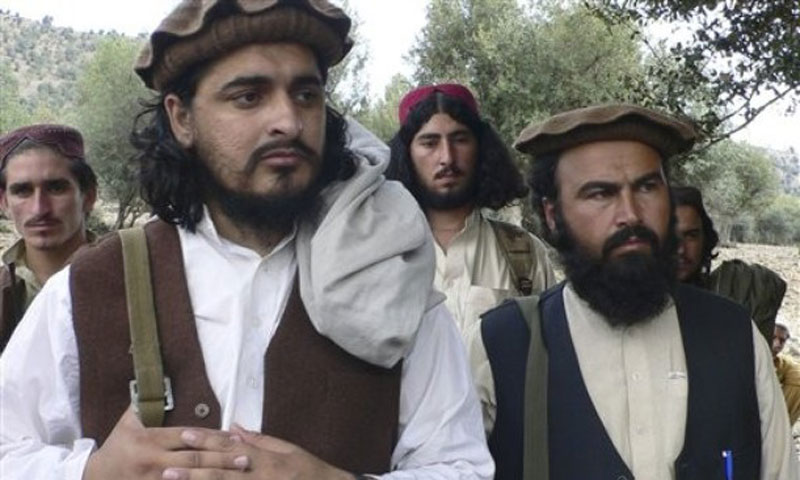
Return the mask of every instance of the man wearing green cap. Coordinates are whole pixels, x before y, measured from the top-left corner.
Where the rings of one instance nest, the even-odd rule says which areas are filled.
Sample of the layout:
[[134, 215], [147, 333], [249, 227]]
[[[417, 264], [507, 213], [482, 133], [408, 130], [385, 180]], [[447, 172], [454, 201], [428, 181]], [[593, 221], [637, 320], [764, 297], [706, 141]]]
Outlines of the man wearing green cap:
[[432, 285], [434, 257], [430, 234], [415, 201], [400, 185], [383, 180], [389, 150], [326, 104], [324, 87], [327, 71], [350, 50], [349, 17], [325, 0], [185, 0], [157, 28], [139, 59], [135, 71], [160, 96], [138, 119], [134, 134], [143, 195], [158, 218], [142, 228], [123, 232], [79, 254], [70, 267], [53, 277], [26, 315], [0, 362], [0, 446], [0, 470], [5, 478], [123, 479], [268, 478], [350, 479], [370, 475], [392, 478], [491, 478], [494, 469], [483, 436], [478, 405], [457, 328]]
[[496, 479], [596, 478], [666, 480], [671, 479], [798, 479], [798, 468], [780, 388], [772, 370], [770, 350], [741, 305], [677, 282], [674, 209], [669, 194], [666, 160], [691, 148], [696, 136], [690, 124], [654, 111], [630, 105], [603, 105], [564, 112], [522, 131], [515, 148], [534, 157], [530, 181], [535, 209], [543, 219], [565, 267], [566, 282], [540, 295], [505, 304], [483, 316], [481, 344], [490, 360], [496, 396], [482, 398], [486, 408], [496, 410], [489, 443], [497, 466]]

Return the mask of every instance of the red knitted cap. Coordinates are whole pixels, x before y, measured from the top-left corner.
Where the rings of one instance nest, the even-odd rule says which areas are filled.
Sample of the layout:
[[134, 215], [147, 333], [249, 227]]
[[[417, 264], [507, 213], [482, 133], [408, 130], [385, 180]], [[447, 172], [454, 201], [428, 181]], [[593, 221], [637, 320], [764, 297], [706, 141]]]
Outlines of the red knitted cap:
[[83, 161], [85, 160], [83, 139], [79, 131], [69, 126], [49, 124], [38, 124], [19, 128], [0, 137], [0, 170], [5, 168], [7, 160], [18, 146], [26, 140], [30, 140], [36, 143], [46, 145], [55, 149], [65, 156]]
[[398, 113], [400, 124], [404, 124], [409, 114], [418, 104], [437, 92], [458, 99], [468, 106], [477, 116], [478, 112], [478, 106], [476, 100], [468, 88], [463, 85], [452, 83], [421, 86], [409, 92], [404, 96], [399, 105]]

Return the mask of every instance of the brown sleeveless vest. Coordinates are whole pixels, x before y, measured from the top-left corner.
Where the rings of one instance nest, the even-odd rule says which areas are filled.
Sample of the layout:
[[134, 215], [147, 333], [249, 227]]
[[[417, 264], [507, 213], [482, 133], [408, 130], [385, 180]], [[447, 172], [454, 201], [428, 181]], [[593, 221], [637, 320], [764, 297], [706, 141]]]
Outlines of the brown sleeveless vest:
[[[391, 456], [397, 437], [401, 364], [389, 370], [371, 365], [348, 354], [312, 327], [295, 285], [277, 330], [265, 354], [265, 384], [262, 432], [296, 444], [332, 465], [352, 472], [383, 473], [391, 469]], [[83, 435], [102, 444], [130, 403], [129, 382], [134, 378], [123, 276], [121, 242], [115, 233], [96, 244], [81, 251], [72, 262], [70, 281], [74, 323], [80, 360], [80, 406]], [[166, 413], [164, 426], [188, 426], [220, 428], [220, 407], [207, 378], [186, 282], [179, 238], [174, 226], [158, 221], [149, 223], [145, 228], [148, 243], [158, 326], [165, 375], [171, 378], [175, 409]]]

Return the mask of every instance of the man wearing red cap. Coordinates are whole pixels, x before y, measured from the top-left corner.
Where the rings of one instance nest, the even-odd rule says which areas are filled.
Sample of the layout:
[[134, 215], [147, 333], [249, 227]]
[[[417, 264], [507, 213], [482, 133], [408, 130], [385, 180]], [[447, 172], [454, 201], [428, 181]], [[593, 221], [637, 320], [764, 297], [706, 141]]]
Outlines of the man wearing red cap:
[[50, 276], [62, 268], [73, 253], [80, 247], [92, 239], [92, 234], [86, 229], [86, 220], [93, 207], [97, 193], [97, 183], [95, 175], [85, 159], [82, 137], [78, 131], [68, 126], [43, 124], [22, 127], [0, 137], [0, 206], [13, 222], [21, 238], [2, 254], [3, 266], [0, 272], [0, 353], [4, 350], [10, 336], [25, 311]]
[[[391, 141], [392, 161], [387, 177], [401, 181], [415, 197], [425, 212], [435, 239], [436, 261], [435, 286], [447, 295], [446, 305], [453, 315], [468, 346], [476, 333], [480, 314], [509, 297], [541, 292], [554, 283], [554, 274], [543, 243], [522, 228], [487, 217], [483, 209], [499, 210], [527, 194], [528, 190], [509, 152], [493, 128], [480, 117], [476, 100], [467, 87], [456, 84], [439, 84], [420, 87], [408, 93], [399, 105], [400, 130]], [[476, 379], [489, 374], [488, 363], [482, 358], [471, 358]]]
[[157, 217], [142, 228], [126, 230], [80, 252], [67, 269], [52, 277], [22, 321], [0, 361], [0, 468], [4, 479], [159, 479], [240, 478], [351, 479], [371, 475], [388, 478], [489, 479], [494, 472], [481, 427], [480, 412], [460, 338], [440, 295], [432, 289], [434, 248], [423, 217], [412, 197], [400, 185], [383, 179], [389, 151], [373, 136], [342, 118], [325, 100], [327, 69], [343, 58], [351, 47], [349, 17], [325, 0], [183, 0], [151, 36], [135, 68], [138, 74], [159, 96], [139, 118], [133, 136], [143, 195]]
[[690, 123], [651, 110], [631, 105], [601, 105], [563, 112], [522, 131], [515, 148], [534, 157], [530, 179], [534, 208], [548, 227], [549, 239], [558, 250], [565, 268], [566, 282], [538, 296], [511, 301], [483, 315], [480, 341], [490, 360], [495, 396], [481, 398], [495, 417], [489, 443], [497, 465], [496, 480], [523, 480], [596, 478], [666, 480], [748, 479], [795, 480], [799, 473], [781, 390], [772, 368], [770, 351], [746, 311], [734, 302], [677, 281], [675, 222], [667, 175], [668, 159], [691, 148], [697, 135]]

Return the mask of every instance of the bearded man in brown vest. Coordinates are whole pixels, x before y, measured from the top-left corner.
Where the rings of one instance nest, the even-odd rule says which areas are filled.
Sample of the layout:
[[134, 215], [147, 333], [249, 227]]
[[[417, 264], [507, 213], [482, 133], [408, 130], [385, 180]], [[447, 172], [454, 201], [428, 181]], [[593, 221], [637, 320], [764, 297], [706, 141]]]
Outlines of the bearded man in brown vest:
[[[324, 0], [184, 0], [153, 33], [137, 64], [136, 72], [160, 97], [139, 117], [133, 136], [144, 196], [158, 218], [144, 226], [144, 240], [128, 241], [143, 230], [115, 235], [80, 254], [69, 268], [54, 276], [28, 311], [0, 361], [0, 447], [2, 478], [73, 479], [356, 478], [368, 473], [393, 478], [491, 478], [494, 468], [484, 442], [479, 410], [458, 331], [432, 284], [434, 255], [424, 216], [401, 185], [383, 180], [389, 151], [357, 125], [350, 125], [324, 101], [327, 71], [351, 48], [348, 17]], [[144, 340], [162, 359], [149, 365], [164, 376], [152, 376], [140, 363], [140, 310], [141, 288], [149, 284], [156, 324]], [[164, 386], [159, 398], [142, 398], [153, 382], [159, 387]], [[138, 263], [130, 260], [146, 246], [149, 257]], [[148, 265], [150, 278], [133, 273]]]

